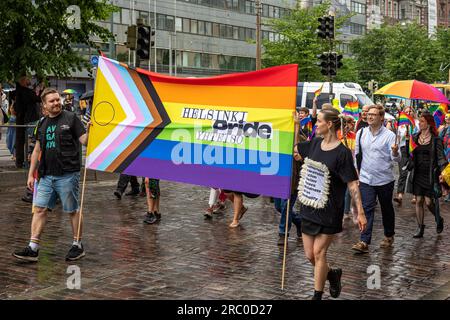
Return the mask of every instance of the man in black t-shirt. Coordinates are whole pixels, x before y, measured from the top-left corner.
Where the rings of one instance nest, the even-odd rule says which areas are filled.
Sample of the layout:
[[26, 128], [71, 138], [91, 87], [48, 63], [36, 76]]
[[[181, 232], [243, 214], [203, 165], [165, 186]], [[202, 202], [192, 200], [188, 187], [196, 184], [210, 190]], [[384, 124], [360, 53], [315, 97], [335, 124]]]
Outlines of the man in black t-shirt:
[[34, 203], [34, 211], [31, 228], [31, 238], [29, 244], [25, 249], [13, 252], [13, 256], [22, 260], [34, 262], [38, 260], [40, 237], [45, 225], [47, 216], [47, 209], [52, 209], [54, 205], [55, 192], [61, 200], [63, 211], [70, 214], [74, 240], [65, 260], [71, 261], [79, 259], [85, 255], [81, 240], [81, 225], [78, 201], [80, 171], [81, 167], [81, 144], [87, 145], [87, 133], [79, 118], [73, 112], [63, 111], [59, 94], [55, 89], [48, 88], [43, 91], [41, 98], [48, 115], [40, 123], [38, 130], [38, 138], [31, 159], [27, 185], [30, 189], [34, 189], [34, 174], [37, 168], [39, 175], [39, 182]]

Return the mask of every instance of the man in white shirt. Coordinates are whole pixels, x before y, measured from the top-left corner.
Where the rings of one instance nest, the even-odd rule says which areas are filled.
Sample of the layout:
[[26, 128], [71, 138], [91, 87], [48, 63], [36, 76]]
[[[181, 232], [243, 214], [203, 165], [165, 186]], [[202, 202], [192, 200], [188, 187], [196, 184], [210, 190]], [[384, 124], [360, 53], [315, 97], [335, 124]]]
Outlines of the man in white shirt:
[[374, 213], [378, 198], [381, 208], [385, 239], [381, 242], [380, 247], [385, 248], [391, 246], [394, 240], [395, 218], [395, 213], [392, 200], [395, 180], [393, 172], [393, 162], [400, 162], [401, 157], [394, 133], [383, 126], [384, 116], [385, 112], [382, 106], [374, 105], [369, 107], [367, 117], [369, 126], [357, 132], [355, 151], [356, 155], [362, 152], [362, 159], [359, 171], [360, 189], [363, 206], [367, 220], [367, 227], [360, 237], [360, 241], [351, 248], [360, 253], [368, 253], [368, 246], [371, 242], [373, 224], [374, 220]]

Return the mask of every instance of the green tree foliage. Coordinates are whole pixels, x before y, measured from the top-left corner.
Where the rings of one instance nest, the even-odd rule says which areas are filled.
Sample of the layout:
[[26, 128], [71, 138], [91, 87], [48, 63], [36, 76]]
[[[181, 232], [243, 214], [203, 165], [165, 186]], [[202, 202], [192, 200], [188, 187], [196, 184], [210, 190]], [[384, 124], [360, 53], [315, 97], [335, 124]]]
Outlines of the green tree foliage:
[[359, 73], [355, 62], [354, 59], [350, 58], [344, 58], [342, 61], [343, 65], [339, 70], [338, 68], [337, 74], [334, 78], [333, 81], [338, 82], [351, 82], [360, 83], [361, 79], [359, 77]]
[[[318, 18], [328, 14], [330, 6], [328, 2], [313, 7], [305, 8], [301, 8], [299, 2], [296, 7], [292, 8], [290, 14], [280, 19], [272, 19], [267, 21], [273, 31], [281, 34], [281, 39], [275, 42], [263, 41], [264, 51], [262, 62], [264, 67], [268, 67], [278, 65], [296, 63], [299, 67], [299, 81], [322, 81], [326, 79], [320, 72], [320, 68], [317, 64], [318, 60], [316, 55], [329, 50], [329, 42], [319, 38], [316, 33], [318, 25]], [[344, 22], [349, 16], [336, 17], [336, 30], [340, 28]]]
[[[34, 74], [41, 79], [50, 74], [60, 77], [68, 76], [71, 71], [80, 70], [84, 68], [90, 68], [90, 63], [73, 49], [72, 44], [83, 44], [95, 48], [94, 37], [106, 42], [112, 35], [108, 30], [98, 25], [94, 21], [106, 20], [116, 9], [106, 0], [21, 0], [0, 0], [0, 81], [15, 81], [21, 74]], [[68, 14], [65, 12], [70, 5], [77, 5], [80, 9], [81, 24], [79, 29], [71, 29], [67, 21]]]
[[439, 71], [439, 65], [448, 59], [444, 55], [449, 46], [449, 35], [448, 30], [438, 30], [436, 39], [430, 38], [426, 27], [413, 23], [414, 24], [401, 25], [399, 24], [391, 26], [386, 25], [380, 28], [371, 31], [363, 37], [357, 39], [352, 42], [352, 50], [354, 57], [355, 64], [362, 82], [366, 82], [372, 79], [376, 80], [381, 84], [386, 84], [394, 81], [401, 80], [414, 79], [430, 83], [440, 79], [442, 75]]
[[386, 76], [384, 68], [389, 47], [388, 42], [391, 35], [388, 28], [373, 29], [363, 37], [353, 40], [351, 44], [351, 50], [354, 56], [354, 60], [355, 66], [359, 73], [359, 77], [363, 82], [367, 82], [372, 79], [375, 79], [383, 83], [386, 79]]
[[399, 25], [389, 28], [393, 29], [393, 35], [388, 44], [388, 53], [385, 66], [390, 80], [392, 81], [399, 80], [414, 79], [426, 82], [433, 82], [438, 76], [438, 62], [436, 52], [436, 41], [429, 38], [427, 28], [416, 24], [411, 24], [404, 27]]

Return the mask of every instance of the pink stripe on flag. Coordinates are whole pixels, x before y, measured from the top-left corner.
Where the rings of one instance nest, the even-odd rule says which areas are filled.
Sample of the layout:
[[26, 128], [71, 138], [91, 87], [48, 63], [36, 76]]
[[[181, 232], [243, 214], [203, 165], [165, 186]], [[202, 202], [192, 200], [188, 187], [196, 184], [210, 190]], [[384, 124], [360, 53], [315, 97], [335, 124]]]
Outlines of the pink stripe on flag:
[[144, 122], [144, 116], [139, 108], [137, 103], [133, 96], [130, 92], [124, 92], [128, 86], [123, 79], [121, 75], [117, 65], [105, 59], [105, 65], [113, 76], [120, 88], [122, 93], [127, 100], [131, 108], [136, 116], [135, 120], [126, 126], [126, 127], [113, 142], [109, 145], [108, 149], [112, 151], [104, 150], [101, 154], [90, 166], [94, 168], [99, 167], [102, 162], [113, 152], [119, 147], [122, 143], [139, 124]]

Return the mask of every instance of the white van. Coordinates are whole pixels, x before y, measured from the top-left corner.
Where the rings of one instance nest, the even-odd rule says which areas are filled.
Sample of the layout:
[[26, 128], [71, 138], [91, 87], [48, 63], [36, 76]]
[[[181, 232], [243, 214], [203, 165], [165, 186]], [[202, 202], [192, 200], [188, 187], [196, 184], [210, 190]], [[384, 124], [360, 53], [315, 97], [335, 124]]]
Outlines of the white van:
[[[323, 85], [322, 92], [318, 98], [318, 109], [321, 109], [322, 104], [329, 102], [330, 82], [321, 83], [323, 82], [298, 82], [297, 91], [297, 108], [304, 107], [312, 108], [312, 103], [314, 96], [314, 92], [318, 90]], [[339, 100], [339, 105], [342, 109], [349, 101], [358, 101], [360, 108], [365, 105], [370, 105], [374, 104], [370, 98], [369, 98], [358, 83], [333, 83], [333, 93], [335, 94], [335, 98]]]
[[[298, 82], [297, 89], [297, 93], [296, 106], [297, 110], [301, 107], [307, 107], [312, 110], [312, 102], [314, 98], [314, 92], [318, 90], [323, 85], [322, 92], [318, 98], [318, 109], [321, 109], [323, 104], [330, 102], [329, 96], [330, 84], [329, 82], [321, 83], [323, 82]], [[347, 82], [345, 83], [333, 83], [333, 92], [336, 98], [339, 102], [339, 107], [344, 108], [348, 101], [358, 101], [359, 107], [360, 108], [365, 105], [374, 105], [373, 101], [368, 97], [359, 84]], [[395, 119], [392, 115], [387, 112], [385, 112], [385, 120], [390, 120]]]

